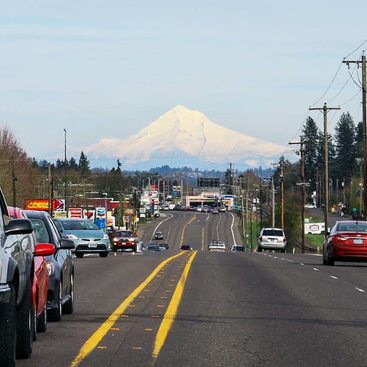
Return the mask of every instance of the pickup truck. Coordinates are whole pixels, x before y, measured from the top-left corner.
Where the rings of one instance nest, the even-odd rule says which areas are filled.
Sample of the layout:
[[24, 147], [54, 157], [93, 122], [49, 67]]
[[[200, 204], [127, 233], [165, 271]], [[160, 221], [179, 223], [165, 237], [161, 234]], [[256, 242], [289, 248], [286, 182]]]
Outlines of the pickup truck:
[[0, 366], [5, 367], [11, 367], [15, 366], [15, 358], [29, 358], [32, 352], [34, 333], [34, 312], [32, 302], [32, 280], [34, 272], [33, 265], [33, 258], [35, 250], [34, 242], [30, 241], [28, 234], [32, 233], [33, 229], [31, 222], [27, 219], [18, 219], [12, 220], [9, 215], [6, 202], [3, 194], [0, 188]]

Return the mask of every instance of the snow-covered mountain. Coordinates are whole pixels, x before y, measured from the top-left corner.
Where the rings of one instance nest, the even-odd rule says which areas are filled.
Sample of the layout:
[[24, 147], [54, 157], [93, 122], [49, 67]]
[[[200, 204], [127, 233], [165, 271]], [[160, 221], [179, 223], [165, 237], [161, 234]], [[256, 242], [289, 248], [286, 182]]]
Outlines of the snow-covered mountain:
[[89, 156], [92, 155], [107, 158], [117, 158], [129, 164], [135, 164], [150, 161], [156, 165], [159, 161], [163, 164], [173, 160], [179, 162], [176, 166], [183, 164], [187, 165], [198, 160], [214, 164], [226, 164], [230, 162], [241, 162], [249, 166], [257, 166], [277, 158], [286, 151], [286, 147], [245, 135], [211, 122], [202, 112], [190, 110], [182, 106], [178, 105], [141, 130], [136, 134], [124, 139], [112, 138], [103, 138], [100, 142], [85, 149]]

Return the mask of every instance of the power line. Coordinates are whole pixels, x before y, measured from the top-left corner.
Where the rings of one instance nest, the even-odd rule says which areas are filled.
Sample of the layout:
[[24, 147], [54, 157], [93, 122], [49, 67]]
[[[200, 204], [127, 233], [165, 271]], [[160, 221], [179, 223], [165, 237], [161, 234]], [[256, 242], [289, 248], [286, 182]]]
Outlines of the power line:
[[367, 43], [367, 39], [365, 40], [354, 50], [343, 58], [343, 60], [347, 58], [355, 52], [359, 50], [363, 45]]

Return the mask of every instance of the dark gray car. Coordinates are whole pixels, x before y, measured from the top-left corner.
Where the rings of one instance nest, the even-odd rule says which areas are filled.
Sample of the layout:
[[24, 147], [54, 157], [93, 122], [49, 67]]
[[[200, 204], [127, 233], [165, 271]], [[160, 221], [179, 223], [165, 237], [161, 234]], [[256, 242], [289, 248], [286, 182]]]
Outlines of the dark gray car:
[[33, 232], [33, 228], [31, 222], [26, 219], [19, 219], [11, 220], [9, 216], [5, 199], [0, 189], [0, 366], [5, 367], [10, 367], [15, 366], [15, 358], [29, 358], [32, 352], [33, 339], [34, 333], [34, 318], [32, 302], [32, 279], [34, 270], [33, 265], [34, 242], [29, 241], [29, 236], [24, 236]]

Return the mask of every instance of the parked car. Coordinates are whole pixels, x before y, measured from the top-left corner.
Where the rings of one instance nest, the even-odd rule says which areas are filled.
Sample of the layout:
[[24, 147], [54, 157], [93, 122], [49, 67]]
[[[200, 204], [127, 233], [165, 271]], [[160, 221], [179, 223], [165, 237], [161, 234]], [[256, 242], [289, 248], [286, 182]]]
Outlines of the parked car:
[[209, 245], [208, 247], [208, 251], [223, 252], [227, 251], [226, 250], [225, 242], [217, 240], [213, 240]]
[[279, 228], [262, 228], [258, 237], [258, 246], [257, 248], [258, 252], [262, 252], [264, 249], [279, 250], [282, 252], [285, 252], [287, 243], [287, 240], [285, 235], [283, 229]]
[[[28, 240], [32, 242], [35, 249], [34, 264], [34, 273], [32, 285], [32, 300], [33, 310], [35, 317], [34, 339], [36, 339], [36, 335], [35, 331], [40, 332], [45, 332], [47, 328], [47, 302], [49, 281], [49, 277], [45, 255], [53, 255], [55, 251], [54, 246], [48, 243], [42, 244], [37, 244], [37, 240], [34, 231], [33, 232], [23, 236], [29, 236]], [[28, 219], [25, 214], [20, 208], [8, 207], [10, 217], [16, 219]]]
[[336, 261], [350, 261], [367, 262], [367, 221], [353, 221], [337, 221], [331, 230], [329, 235], [324, 243], [323, 250], [323, 265], [334, 265]]
[[139, 240], [137, 236], [136, 237], [136, 233], [130, 230], [117, 230], [110, 237], [112, 245], [112, 251], [118, 251], [118, 250], [122, 251], [126, 250], [135, 252], [137, 251], [137, 247]]
[[155, 240], [163, 240], [164, 236], [163, 237], [163, 233], [158, 231], [159, 232], [155, 232], [154, 237]]
[[32, 280], [34, 272], [33, 264], [34, 254], [37, 255], [37, 250], [28, 235], [33, 232], [32, 223], [26, 219], [17, 219], [11, 220], [7, 207], [5, 198], [0, 188], [0, 366], [5, 367], [11, 367], [15, 366], [15, 358], [29, 358], [32, 352], [34, 332], [34, 311], [32, 305]]
[[73, 313], [74, 305], [74, 267], [71, 253], [71, 249], [74, 249], [74, 241], [67, 239], [63, 239], [57, 229], [51, 217], [47, 212], [26, 210], [25, 212], [27, 216], [32, 222], [38, 243], [49, 243], [53, 244], [55, 251], [54, 255], [48, 256], [46, 258], [49, 275], [49, 283], [47, 307], [47, 315], [51, 321], [60, 321], [63, 313], [69, 314]]
[[110, 239], [107, 233], [103, 232], [99, 227], [90, 220], [86, 219], [72, 218], [53, 218], [54, 222], [61, 235], [62, 238], [70, 239], [74, 242], [75, 250], [74, 250], [76, 257], [80, 258], [87, 253], [98, 253], [100, 257], [107, 257], [110, 250]]

